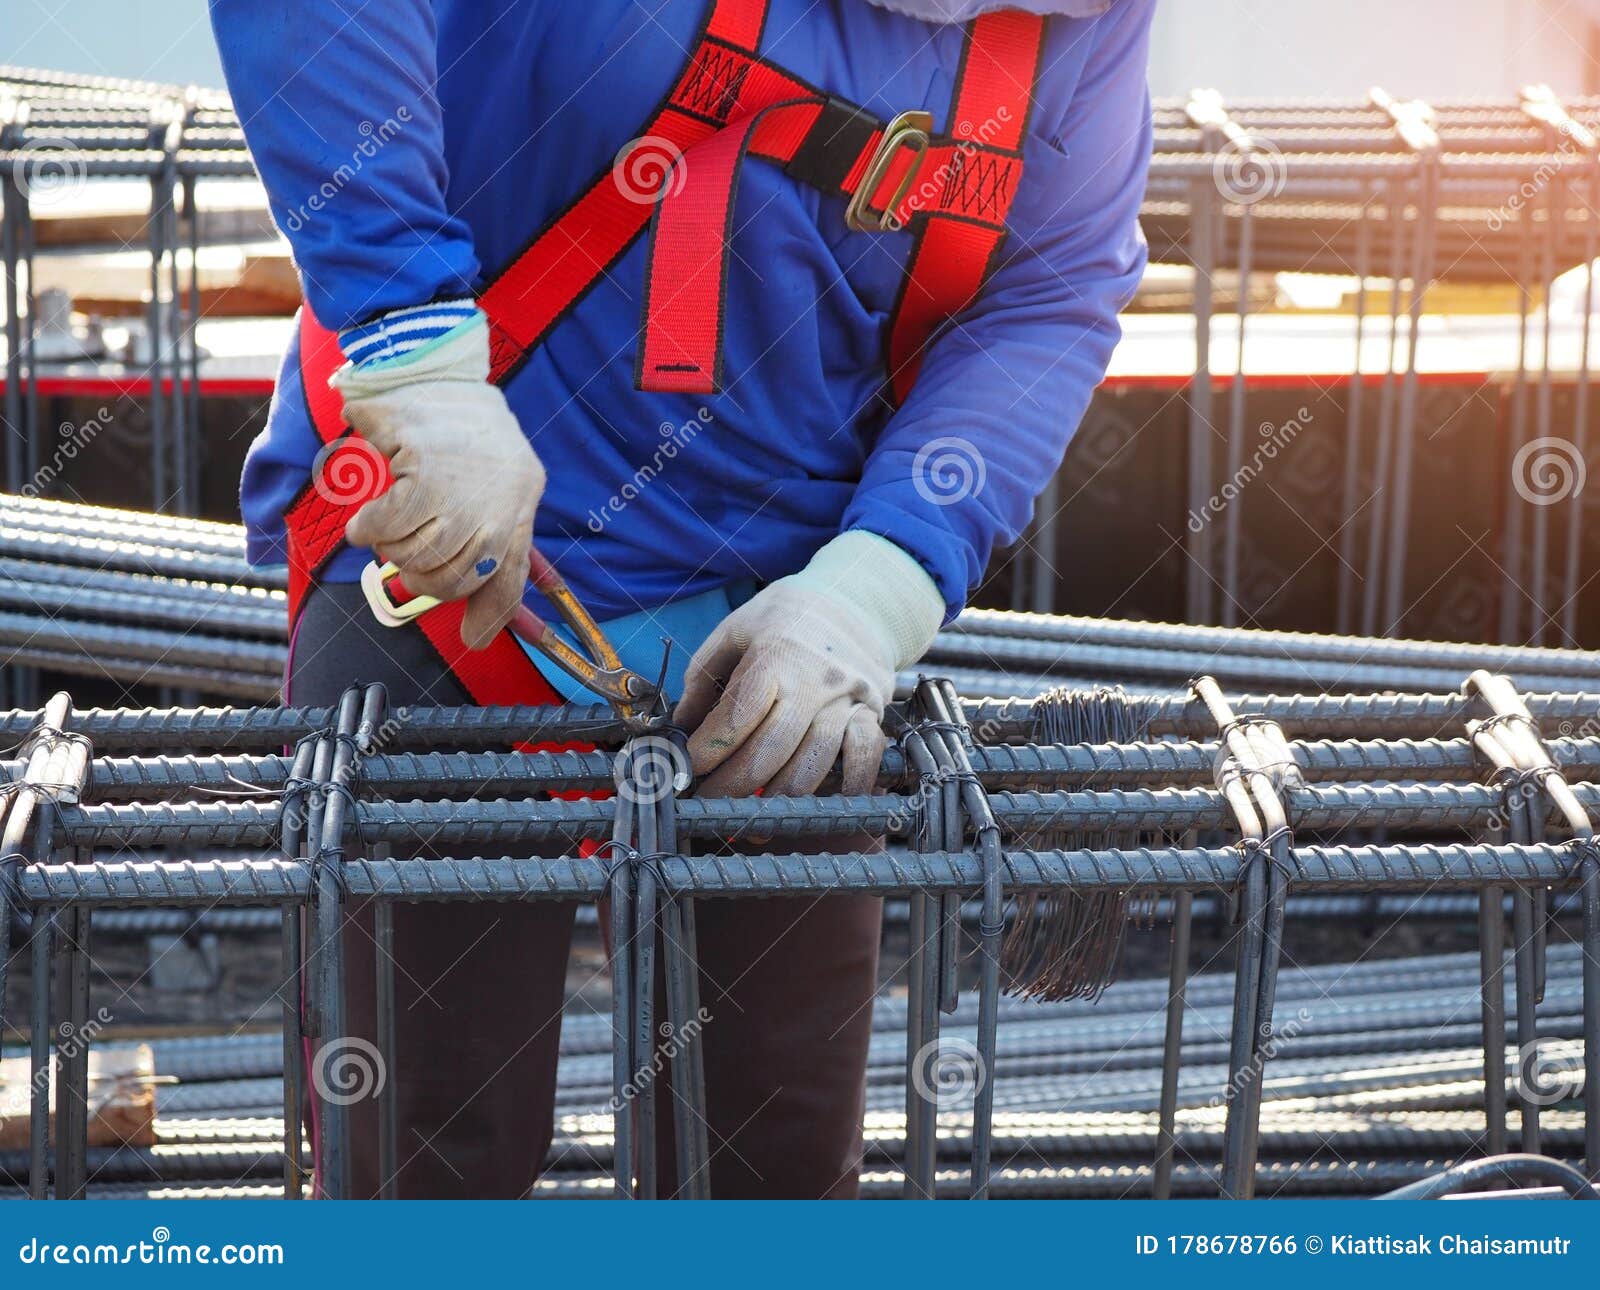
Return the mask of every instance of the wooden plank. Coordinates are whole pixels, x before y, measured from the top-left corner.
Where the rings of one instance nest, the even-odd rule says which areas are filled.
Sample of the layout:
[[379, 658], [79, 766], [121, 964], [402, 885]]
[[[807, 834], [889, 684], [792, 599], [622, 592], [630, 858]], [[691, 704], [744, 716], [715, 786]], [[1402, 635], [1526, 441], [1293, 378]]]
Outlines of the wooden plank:
[[[152, 1048], [141, 1044], [133, 1048], [91, 1049], [89, 1056], [89, 1146], [155, 1146], [155, 1075]], [[0, 1149], [25, 1149], [29, 1142], [31, 1067], [28, 1057], [0, 1059]], [[54, 1063], [51, 1072], [50, 1103], [53, 1112], [55, 1101]]]

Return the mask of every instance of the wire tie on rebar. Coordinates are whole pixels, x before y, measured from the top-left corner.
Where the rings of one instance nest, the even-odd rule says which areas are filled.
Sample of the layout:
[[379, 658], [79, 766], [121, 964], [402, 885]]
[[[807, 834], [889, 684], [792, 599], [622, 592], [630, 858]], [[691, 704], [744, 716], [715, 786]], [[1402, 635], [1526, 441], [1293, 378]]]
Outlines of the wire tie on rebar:
[[[1287, 742], [1279, 723], [1265, 714], [1240, 714], [1219, 727], [1219, 742], [1226, 748], [1228, 737], [1235, 732], [1247, 733], [1252, 729], [1267, 729], [1276, 732], [1272, 742], [1285, 746]], [[1241, 774], [1261, 773], [1269, 775], [1286, 770], [1300, 771], [1299, 763], [1290, 756], [1264, 761], [1256, 759], [1247, 767], [1241, 767]]]
[[1522, 713], [1513, 711], [1494, 712], [1478, 721], [1478, 730], [1483, 731], [1492, 731], [1499, 726], [1514, 723], [1533, 727], [1534, 733], [1538, 734], [1536, 724]]
[[[312, 782], [325, 793], [343, 797], [349, 808], [349, 818], [347, 822], [353, 827], [360, 842], [364, 848], [369, 840], [365, 832], [365, 821], [360, 802], [349, 784], [334, 782]], [[343, 838], [319, 842], [317, 860], [325, 859], [329, 853], [344, 850]]]
[[70, 805], [76, 804], [81, 791], [81, 785], [67, 782], [35, 781], [20, 779], [0, 783], [0, 801], [13, 797], [24, 790], [33, 793], [39, 802]]
[[29, 756], [40, 743], [47, 741], [52, 743], [65, 742], [77, 742], [89, 746], [92, 753], [92, 744], [88, 737], [78, 732], [73, 732], [51, 723], [41, 721], [15, 746], [23, 758]]
[[649, 867], [663, 891], [670, 891], [661, 865], [663, 861], [673, 858], [672, 853], [661, 851], [642, 853], [630, 844], [613, 839], [602, 842], [592, 854], [593, 858], [600, 859], [605, 868], [604, 887], [608, 898], [618, 874], [625, 870], [635, 874], [640, 870]]
[[291, 809], [300, 805], [299, 798], [313, 791], [326, 787], [312, 776], [291, 776], [286, 778], [281, 794], [281, 814], [286, 815]]
[[1259, 859], [1271, 866], [1278, 867], [1286, 876], [1295, 877], [1295, 867], [1286, 859], [1280, 859], [1274, 852], [1275, 843], [1281, 839], [1292, 840], [1292, 828], [1287, 823], [1269, 831], [1259, 838], [1240, 838], [1234, 845], [1234, 849], [1240, 853], [1240, 868], [1234, 884], [1235, 893], [1239, 892], [1247, 878], [1249, 865], [1252, 860]]
[[32, 863], [29, 857], [19, 852], [13, 852], [0, 857], [0, 889], [3, 893], [10, 917], [26, 920], [28, 916], [23, 912], [23, 893], [18, 871]]
[[947, 770], [934, 759], [932, 769], [915, 769], [916, 758], [911, 755], [906, 746], [906, 741], [913, 736], [921, 738], [925, 730], [932, 728], [933, 724], [931, 718], [911, 723], [907, 723], [896, 733], [890, 737], [892, 743], [900, 750], [908, 768], [913, 770], [920, 793], [926, 794], [943, 785], [948, 775]]
[[1489, 778], [1491, 785], [1500, 788], [1508, 795], [1513, 792], [1520, 792], [1530, 786], [1542, 792], [1546, 775], [1554, 767], [1540, 766], [1522, 767], [1516, 766], [1490, 767]]
[[1585, 860], [1592, 859], [1600, 865], [1600, 835], [1588, 834], [1590, 835], [1575, 835], [1569, 842], [1576, 863], [1575, 868], [1580, 874]]

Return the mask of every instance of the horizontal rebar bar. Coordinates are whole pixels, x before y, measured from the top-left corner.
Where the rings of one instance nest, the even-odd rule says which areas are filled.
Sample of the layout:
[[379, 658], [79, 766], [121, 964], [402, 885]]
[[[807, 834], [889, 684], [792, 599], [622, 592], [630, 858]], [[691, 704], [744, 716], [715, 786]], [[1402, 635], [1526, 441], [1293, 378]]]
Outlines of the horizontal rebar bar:
[[[901, 895], [928, 891], [972, 893], [982, 885], [982, 863], [974, 854], [891, 851], [877, 853], [670, 858], [652, 861], [663, 889], [688, 895], [749, 897], [855, 892]], [[242, 860], [32, 865], [18, 874], [19, 895], [31, 904], [104, 906], [292, 903], [306, 898], [310, 873], [303, 861]], [[1292, 852], [1292, 884], [1311, 890], [1471, 888], [1491, 884], [1559, 885], [1575, 879], [1570, 849], [1553, 845], [1497, 846], [1459, 844], [1374, 847], [1302, 847]], [[610, 865], [592, 858], [546, 859], [349, 860], [340, 869], [345, 889], [351, 896], [406, 900], [596, 900], [606, 895]], [[1004, 858], [1004, 884], [1009, 890], [1102, 889], [1125, 891], [1229, 890], [1238, 882], [1241, 860], [1237, 850], [1192, 848], [1082, 851], [1009, 851]]]

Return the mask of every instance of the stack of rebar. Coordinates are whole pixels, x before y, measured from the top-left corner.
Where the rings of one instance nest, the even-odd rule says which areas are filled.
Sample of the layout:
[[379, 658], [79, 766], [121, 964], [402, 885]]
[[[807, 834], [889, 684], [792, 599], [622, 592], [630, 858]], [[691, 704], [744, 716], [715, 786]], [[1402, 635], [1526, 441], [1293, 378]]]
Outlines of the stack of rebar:
[[281, 575], [250, 568], [244, 558], [243, 530], [237, 526], [6, 495], [0, 497], [0, 656], [9, 664], [111, 679], [131, 685], [177, 685], [221, 698], [272, 699], [281, 681], [285, 657], [286, 602]]
[[[1284, 1035], [1265, 1085], [1258, 1195], [1371, 1194], [1421, 1177], [1485, 1149], [1476, 956], [1456, 954], [1287, 969], [1280, 980], [1278, 1014]], [[1139, 981], [1112, 984], [1098, 1000], [1040, 1004], [1011, 1000], [1002, 1005], [997, 1047], [993, 1194], [1066, 1197], [1148, 1195], [1152, 1189], [1165, 982]], [[90, 1149], [89, 1195], [280, 1194], [283, 1163], [281, 1037], [265, 1033], [152, 1041], [157, 1085], [156, 1145], [148, 1148]], [[610, 1018], [572, 1003], [564, 1020], [555, 1141], [534, 1198], [607, 1196], [614, 1157], [610, 1117]], [[1232, 977], [1213, 970], [1194, 976], [1186, 998], [1174, 1195], [1214, 1195], [1223, 1133], [1223, 1079]], [[1544, 1149], [1570, 1157], [1581, 1155], [1583, 1117], [1577, 1107], [1574, 1062], [1581, 1027], [1578, 947], [1552, 944], [1540, 1029], [1542, 1070], [1508, 1086], [1513, 1105], [1524, 1095], [1541, 1099]], [[877, 1003], [869, 1062], [863, 1195], [896, 1196], [903, 1188], [905, 994], [887, 992]], [[944, 1099], [937, 1127], [937, 1184], [943, 1194], [959, 1194], [971, 1140], [970, 1080], [963, 1084], [959, 1060], [975, 1046], [975, 1009], [964, 1002], [945, 1024]], [[25, 1186], [26, 1156], [0, 1153], [0, 1175]]]
[[[0, 494], [0, 662], [135, 684], [180, 686], [219, 699], [272, 700], [278, 693], [286, 656], [286, 600], [282, 570], [252, 569], [246, 562], [242, 527]], [[952, 679], [964, 695], [1031, 698], [1059, 685], [1122, 684], [1132, 692], [1169, 693], [1199, 674], [1211, 674], [1228, 686], [1253, 691], [1352, 693], [1385, 689], [1447, 692], [1474, 668], [1508, 671], [1527, 689], [1538, 691], [1600, 687], [1600, 653], [1276, 632], [969, 610], [941, 633], [921, 666]], [[901, 690], [908, 693], [916, 673], [905, 674]]]

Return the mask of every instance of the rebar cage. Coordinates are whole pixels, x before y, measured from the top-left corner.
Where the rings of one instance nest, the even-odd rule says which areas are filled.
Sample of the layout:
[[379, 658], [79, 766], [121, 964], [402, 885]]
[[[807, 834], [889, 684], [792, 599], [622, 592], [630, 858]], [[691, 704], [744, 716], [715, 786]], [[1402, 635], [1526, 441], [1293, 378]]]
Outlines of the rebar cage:
[[[1523, 1061], [1583, 1063], [1582, 1159], [1600, 1160], [1600, 861], [1589, 820], [1600, 799], [1600, 737], [1578, 725], [1600, 702], [1592, 693], [1523, 695], [1505, 677], [1479, 670], [1458, 694], [1232, 698], [1208, 677], [1166, 698], [1059, 692], [1034, 700], [964, 701], [948, 681], [923, 677], [895, 718], [874, 796], [708, 800], [687, 793], [680, 745], [661, 733], [628, 738], [606, 708], [387, 710], [381, 687], [351, 687], [333, 709], [74, 710], [63, 693], [39, 710], [0, 714], [0, 736], [18, 749], [6, 773], [0, 963], [23, 928], [36, 976], [28, 1028], [34, 1072], [29, 1182], [33, 1196], [84, 1197], [89, 1189], [88, 1078], [88, 1022], [91, 930], [103, 909], [268, 907], [282, 912], [283, 1194], [302, 1196], [313, 1169], [300, 1140], [306, 1102], [315, 1100], [320, 1128], [314, 1183], [319, 1195], [347, 1194], [348, 1109], [315, 1073], [344, 1043], [343, 903], [376, 900], [379, 946], [393, 901], [604, 901], [611, 926], [612, 1194], [653, 1195], [656, 1103], [640, 1071], [659, 1069], [662, 1033], [680, 1037], [669, 1068], [682, 1194], [707, 1194], [707, 1158], [696, 1042], [695, 902], [864, 891], [909, 901], [903, 1195], [990, 1195], [1001, 998], [1060, 976], [1061, 958], [1008, 955], [1005, 925], [1029, 898], [1163, 900], [1175, 923], [1150, 1191], [1170, 1195], [1181, 1141], [1176, 1119], [1192, 902], [1197, 895], [1233, 901], [1238, 921], [1219, 1167], [1183, 1170], [1185, 1191], [1202, 1179], [1228, 1197], [1254, 1194], [1265, 1074], [1281, 1040], [1274, 1010], [1289, 899], [1380, 891], [1425, 899], [1466, 892], [1478, 902], [1483, 1149], [1500, 1155], [1514, 1125], [1523, 1152], [1542, 1150], [1540, 1106], [1512, 1071], [1518, 1106], [1507, 1105], [1507, 1029]], [[977, 998], [969, 1151], [958, 1169], [940, 1127], [940, 1082], [926, 1067], [939, 1056], [941, 1019], [963, 1011], [963, 974]], [[1085, 702], [1121, 705], [1139, 737], [1119, 742], [1036, 743], [1038, 729]], [[1573, 1041], [1539, 1034], [1548, 963], [1581, 971], [1582, 1021]], [[1546, 944], [1552, 903], [1581, 900], [1581, 961]], [[393, 959], [378, 952], [379, 1048], [393, 1073]], [[815, 840], [852, 834], [882, 837], [880, 847], [818, 855]], [[381, 1150], [394, 1163], [394, 1080], [380, 1092]], [[976, 903], [975, 962], [961, 972], [963, 906]], [[516, 751], [534, 744], [576, 744], [595, 751]], [[51, 1046], [59, 1072], [51, 1132]], [[667, 988], [653, 989], [659, 955]], [[310, 1042], [309, 1081], [299, 1053]]]

